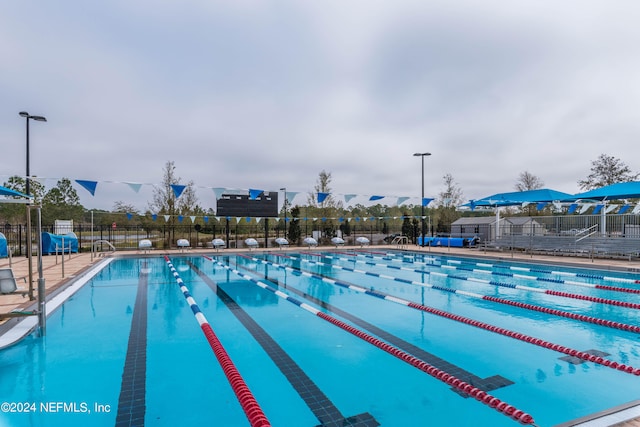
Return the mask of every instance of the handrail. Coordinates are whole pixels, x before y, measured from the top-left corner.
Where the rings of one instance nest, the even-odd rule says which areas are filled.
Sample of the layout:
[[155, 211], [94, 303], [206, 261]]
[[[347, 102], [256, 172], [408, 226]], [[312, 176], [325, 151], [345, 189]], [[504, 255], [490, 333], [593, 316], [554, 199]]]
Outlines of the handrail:
[[115, 246], [112, 244], [107, 240], [101, 239], [102, 240], [97, 240], [93, 242], [92, 246], [92, 250], [96, 251], [95, 250], [95, 248], [96, 244], [100, 243], [101, 244], [106, 244], [110, 247], [113, 252], [117, 251], [116, 250]]
[[[577, 233], [576, 234], [576, 239], [575, 241], [576, 243], [597, 233], [598, 224], [594, 224], [594, 225], [588, 228], [581, 230]], [[577, 236], [581, 235], [582, 234], [586, 234], [583, 236], [578, 238]]]
[[397, 245], [399, 247], [406, 247], [408, 244], [408, 237], [403, 235], [401, 236], [395, 236], [391, 243], [393, 246], [394, 244]]

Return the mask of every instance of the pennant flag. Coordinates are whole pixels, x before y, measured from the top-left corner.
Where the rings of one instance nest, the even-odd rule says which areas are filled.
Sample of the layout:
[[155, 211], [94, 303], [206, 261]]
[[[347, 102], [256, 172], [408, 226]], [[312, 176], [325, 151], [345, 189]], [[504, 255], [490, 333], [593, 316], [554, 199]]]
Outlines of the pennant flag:
[[597, 206], [596, 204], [595, 210], [594, 208], [593, 214], [599, 214], [603, 207], [603, 205], [602, 204], [598, 204]]
[[322, 222], [326, 222], [327, 220], [327, 218], [326, 217], [322, 217], [321, 220]]
[[346, 194], [348, 195], [344, 195], [345, 204], [346, 203], [350, 202], [349, 201], [357, 196], [356, 194]]
[[184, 215], [178, 215], [178, 220], [181, 224], [182, 222], [184, 217], [182, 216]]
[[212, 188], [213, 191], [215, 195], [216, 200], [220, 199], [225, 192], [225, 188]]
[[178, 198], [180, 197], [186, 187], [186, 185], [171, 184], [171, 187], [173, 190], [175, 197]]
[[317, 195], [317, 202], [320, 203], [324, 202], [324, 201], [328, 196], [331, 193], [324, 193], [318, 192]]
[[386, 196], [380, 196], [374, 195], [369, 198], [369, 201], [374, 201], [379, 200], [384, 198]]
[[406, 201], [410, 199], [410, 197], [398, 197], [397, 201], [397, 205], [400, 205]]
[[256, 223], [260, 223], [260, 222], [262, 218], [260, 217], [256, 217], [255, 220], [256, 218]]
[[629, 210], [630, 206], [631, 205], [626, 204], [622, 206], [618, 212], [618, 214], [623, 214]]
[[611, 205], [606, 208], [605, 213], [609, 213], [613, 211], [614, 210], [620, 206], [618, 205]]
[[640, 213], [640, 204], [637, 204], [632, 211], [632, 214], [635, 214]]
[[170, 218], [170, 215], [164, 215], [165, 222], [168, 222]]
[[240, 222], [242, 219], [242, 217], [236, 217], [236, 222], [239, 223], [240, 223]]
[[545, 202], [539, 202], [536, 206], [536, 210], [539, 211], [543, 210], [545, 207], [547, 203]]
[[428, 206], [429, 203], [435, 199], [432, 198], [423, 198], [422, 201], [422, 206]]
[[196, 216], [190, 216], [190, 217], [192, 224], [195, 222]]
[[157, 220], [157, 214], [152, 214], [152, 220], [155, 221]]
[[263, 190], [253, 189], [249, 189], [249, 199], [252, 200], [256, 200], [256, 198], [260, 196], [263, 192]]
[[75, 180], [76, 182], [88, 191], [89, 191], [92, 196], [94, 196], [97, 185], [97, 182], [95, 181], [79, 180]]
[[339, 217], [338, 221], [339, 219], [339, 222], [344, 222], [344, 217]]
[[299, 192], [291, 191], [287, 191], [286, 194], [286, 199], [288, 203], [291, 203], [295, 198]]
[[142, 185], [142, 184], [137, 183], [133, 183], [125, 182], [134, 192], [138, 193]]
[[573, 214], [576, 210], [578, 206], [578, 204], [576, 203], [572, 203], [569, 207], [567, 211], [568, 214]]
[[126, 215], [128, 220], [131, 220], [133, 216], [131, 213], [127, 213]]
[[587, 211], [592, 205], [593, 204], [586, 204], [582, 205], [580, 210], [579, 213], [581, 214]]
[[366, 222], [368, 218], [364, 217], [362, 219], [363, 222]]

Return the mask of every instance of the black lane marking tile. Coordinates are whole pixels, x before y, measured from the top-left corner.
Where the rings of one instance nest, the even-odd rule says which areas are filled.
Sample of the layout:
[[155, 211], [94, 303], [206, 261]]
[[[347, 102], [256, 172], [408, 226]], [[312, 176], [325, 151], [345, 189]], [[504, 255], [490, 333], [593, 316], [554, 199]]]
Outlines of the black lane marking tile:
[[[586, 362], [587, 361], [578, 357], [568, 355], [568, 356], [559, 357], [558, 359], [567, 362], [571, 364], [578, 365]], [[590, 354], [595, 356], [598, 357], [605, 357], [610, 355], [610, 353], [605, 352], [598, 350], [592, 349], [590, 350], [584, 351], [584, 353]]]
[[350, 417], [344, 417], [339, 410], [302, 369], [269, 334], [236, 303], [233, 298], [204, 273], [191, 263], [189, 263], [191, 267], [199, 276], [216, 294], [263, 348], [285, 376], [319, 421], [321, 427], [375, 427], [380, 425], [371, 414], [365, 413]]
[[[139, 279], [136, 299], [134, 307], [126, 357], [123, 371], [121, 388], [116, 419], [116, 427], [143, 427], [146, 408], [146, 361], [147, 339], [147, 297], [148, 275], [141, 272]], [[146, 261], [143, 266], [146, 267]]]
[[[255, 274], [258, 274], [275, 284], [332, 312], [344, 318], [406, 352], [455, 377], [487, 392], [510, 385], [514, 384], [514, 382], [499, 375], [496, 375], [483, 379], [472, 373], [462, 368], [424, 350], [362, 319], [317, 298], [296, 289], [290, 287], [286, 287], [283, 283], [275, 279], [270, 278], [256, 271], [251, 271]], [[463, 397], [469, 397], [469, 395], [455, 388], [450, 389]], [[300, 269], [291, 268], [300, 271]]]

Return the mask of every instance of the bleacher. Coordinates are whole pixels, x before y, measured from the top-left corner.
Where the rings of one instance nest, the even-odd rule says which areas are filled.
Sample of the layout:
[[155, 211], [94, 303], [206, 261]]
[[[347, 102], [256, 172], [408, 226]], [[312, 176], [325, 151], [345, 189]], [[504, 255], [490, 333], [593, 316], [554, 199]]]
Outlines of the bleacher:
[[586, 256], [604, 258], [622, 258], [631, 259], [640, 257], [640, 238], [630, 237], [613, 237], [591, 236], [579, 239], [574, 236], [561, 236], [549, 235], [543, 236], [507, 235], [481, 245], [487, 249], [510, 251], [510, 250], [521, 251], [529, 253], [576, 256]]

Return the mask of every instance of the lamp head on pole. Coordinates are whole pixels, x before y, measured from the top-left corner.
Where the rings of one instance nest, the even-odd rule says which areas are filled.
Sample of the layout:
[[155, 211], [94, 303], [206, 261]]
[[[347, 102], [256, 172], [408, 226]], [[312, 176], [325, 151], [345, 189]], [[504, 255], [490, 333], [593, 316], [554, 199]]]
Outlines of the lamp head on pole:
[[19, 112], [19, 115], [28, 119], [45, 122], [47, 121], [45, 117], [43, 116], [30, 115], [28, 112], [21, 111], [23, 112]]
[[426, 152], [424, 153], [414, 153], [413, 156], [418, 156], [416, 157], [425, 156], [430, 156], [431, 154], [430, 152]]

